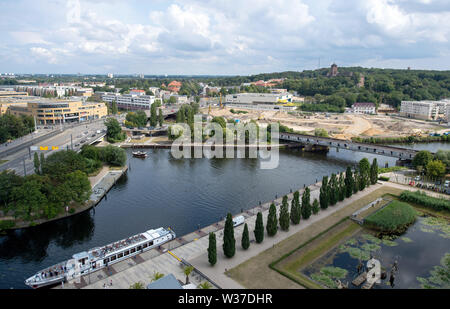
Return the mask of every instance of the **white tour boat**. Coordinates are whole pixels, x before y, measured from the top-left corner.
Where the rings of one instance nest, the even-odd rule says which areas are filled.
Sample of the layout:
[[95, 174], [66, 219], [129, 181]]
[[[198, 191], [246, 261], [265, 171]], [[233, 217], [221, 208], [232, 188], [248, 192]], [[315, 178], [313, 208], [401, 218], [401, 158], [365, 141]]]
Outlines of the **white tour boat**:
[[73, 255], [71, 259], [40, 271], [31, 277], [25, 280], [25, 284], [33, 288], [38, 288], [63, 282], [88, 274], [136, 255], [161, 245], [176, 238], [176, 234], [169, 228], [166, 229], [161, 227], [161, 228], [149, 230], [145, 232], [102, 247], [97, 247], [85, 252], [81, 252]]

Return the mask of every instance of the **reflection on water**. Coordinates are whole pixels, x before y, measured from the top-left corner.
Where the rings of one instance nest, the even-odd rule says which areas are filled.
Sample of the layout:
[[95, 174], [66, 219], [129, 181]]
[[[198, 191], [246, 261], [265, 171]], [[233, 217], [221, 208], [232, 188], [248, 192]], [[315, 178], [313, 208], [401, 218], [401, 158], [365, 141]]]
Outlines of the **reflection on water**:
[[[437, 220], [431, 217], [421, 217], [401, 236], [394, 239], [379, 239], [371, 235], [364, 229], [301, 271], [303, 273], [321, 284], [336, 289], [336, 279], [349, 283], [348, 288], [361, 288], [353, 286], [351, 282], [359, 275], [357, 267], [360, 260], [365, 264], [373, 256], [380, 261], [382, 268], [387, 274], [387, 278], [373, 288], [392, 288], [421, 288], [421, 282], [416, 278], [421, 277], [427, 277], [434, 266], [440, 265], [440, 260], [445, 254], [450, 252], [450, 224], [445, 220]], [[398, 261], [398, 270], [395, 275], [394, 287], [389, 286], [389, 278], [391, 269], [395, 261]]]

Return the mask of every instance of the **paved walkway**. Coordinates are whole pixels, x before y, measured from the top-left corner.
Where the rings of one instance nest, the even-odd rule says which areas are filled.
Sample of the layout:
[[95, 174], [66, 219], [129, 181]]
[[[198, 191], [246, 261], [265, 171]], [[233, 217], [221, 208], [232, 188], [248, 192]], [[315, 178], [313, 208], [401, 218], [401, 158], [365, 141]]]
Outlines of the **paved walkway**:
[[[185, 281], [182, 264], [166, 250], [170, 250], [176, 256], [189, 262], [217, 284], [223, 288], [244, 288], [225, 275], [225, 269], [230, 269], [271, 247], [277, 243], [298, 232], [310, 225], [348, 205], [357, 199], [381, 187], [383, 185], [375, 185], [328, 209], [316, 215], [296, 226], [292, 226], [288, 232], [279, 231], [275, 237], [266, 237], [262, 244], [255, 244], [253, 232], [257, 213], [262, 210], [264, 223], [267, 219], [270, 202], [258, 206], [243, 213], [249, 228], [250, 236], [252, 243], [249, 250], [243, 253], [240, 245], [243, 225], [235, 228], [236, 254], [232, 259], [226, 259], [223, 254], [222, 245], [224, 221], [213, 224], [163, 245], [162, 250], [153, 249], [137, 256], [136, 259], [129, 259], [111, 266], [109, 271], [102, 270], [82, 278], [76, 282], [65, 284], [65, 288], [101, 288], [105, 285], [109, 288], [127, 288], [134, 283], [140, 281], [146, 284], [150, 283], [152, 274], [158, 272], [165, 274], [173, 273], [179, 281]], [[212, 268], [208, 263], [207, 258], [208, 236], [210, 232], [216, 233], [218, 258], [218, 263]], [[311, 185], [311, 202], [319, 198], [320, 184]], [[197, 274], [193, 274], [192, 282], [196, 284], [206, 281]], [[278, 213], [282, 200], [282, 196], [275, 201]], [[288, 194], [289, 205], [294, 194]], [[113, 286], [108, 285], [112, 279]], [[301, 189], [300, 196], [305, 191]]]
[[[257, 212], [262, 211], [264, 223], [267, 222], [268, 210], [270, 202], [246, 211], [243, 214], [248, 225], [251, 243], [250, 248], [244, 252], [241, 247], [241, 240], [243, 229], [243, 225], [235, 228], [236, 254], [232, 259], [227, 259], [223, 254], [222, 246], [224, 221], [216, 223], [184, 236], [163, 245], [161, 250], [153, 249], [135, 257], [110, 266], [108, 271], [104, 269], [73, 282], [64, 285], [64, 288], [84, 288], [93, 289], [110, 288], [128, 289], [130, 285], [140, 281], [146, 284], [150, 283], [152, 275], [156, 272], [167, 274], [173, 273], [179, 281], [185, 281], [185, 276], [183, 272], [183, 265], [167, 251], [171, 251], [174, 255], [187, 261], [221, 287], [231, 289], [244, 288], [225, 274], [226, 270], [231, 269], [272, 247], [278, 243], [342, 209], [368, 194], [384, 186], [388, 186], [405, 190], [416, 190], [416, 188], [388, 182], [380, 182], [331, 207], [326, 210], [322, 210], [316, 215], [312, 215], [309, 220], [301, 220], [300, 225], [292, 225], [287, 232], [281, 230], [273, 237], [265, 237], [263, 244], [255, 244], [253, 233]], [[207, 249], [209, 243], [208, 236], [210, 232], [216, 233], [218, 260], [216, 265], [212, 267], [208, 264]], [[311, 185], [311, 202], [319, 198], [320, 184]], [[190, 277], [191, 283], [198, 284], [206, 280], [195, 273]], [[281, 197], [275, 201], [278, 215], [282, 199]], [[294, 194], [288, 194], [289, 205]], [[303, 192], [303, 188], [300, 192], [300, 199]], [[109, 285], [112, 280], [113, 286]]]

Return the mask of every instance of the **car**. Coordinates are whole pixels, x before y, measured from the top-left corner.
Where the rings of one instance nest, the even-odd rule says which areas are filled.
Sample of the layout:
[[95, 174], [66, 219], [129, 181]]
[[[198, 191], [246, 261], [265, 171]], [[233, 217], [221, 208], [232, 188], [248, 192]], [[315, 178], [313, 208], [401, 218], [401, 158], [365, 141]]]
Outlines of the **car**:
[[446, 180], [444, 184], [445, 187], [449, 187], [450, 185], [450, 180]]
[[416, 181], [420, 181], [421, 179], [421, 177], [419, 176], [417, 176], [413, 179]]
[[91, 135], [91, 137], [95, 137], [97, 135], [95, 133]]

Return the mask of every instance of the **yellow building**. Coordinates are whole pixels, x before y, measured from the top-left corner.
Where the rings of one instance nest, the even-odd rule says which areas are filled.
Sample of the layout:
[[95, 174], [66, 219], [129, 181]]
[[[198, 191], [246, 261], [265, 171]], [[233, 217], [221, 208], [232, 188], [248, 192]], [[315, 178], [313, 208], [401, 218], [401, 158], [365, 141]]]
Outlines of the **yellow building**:
[[4, 98], [19, 97], [24, 97], [28, 96], [28, 93], [23, 91], [17, 92], [19, 91], [0, 91], [0, 98]]
[[84, 103], [80, 100], [68, 100], [46, 99], [40, 99], [27, 102], [26, 106], [10, 106], [8, 112], [14, 115], [29, 115], [35, 117], [36, 123], [40, 125], [55, 124], [75, 122], [81, 122], [89, 120], [102, 118], [107, 116], [107, 106], [103, 103], [88, 102]]

